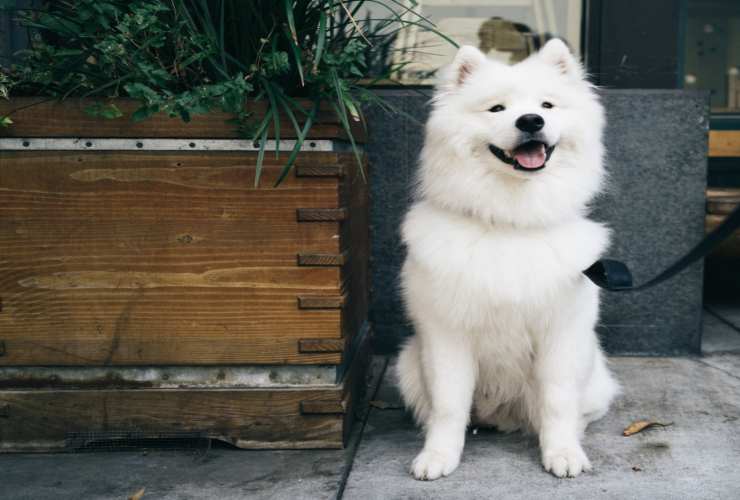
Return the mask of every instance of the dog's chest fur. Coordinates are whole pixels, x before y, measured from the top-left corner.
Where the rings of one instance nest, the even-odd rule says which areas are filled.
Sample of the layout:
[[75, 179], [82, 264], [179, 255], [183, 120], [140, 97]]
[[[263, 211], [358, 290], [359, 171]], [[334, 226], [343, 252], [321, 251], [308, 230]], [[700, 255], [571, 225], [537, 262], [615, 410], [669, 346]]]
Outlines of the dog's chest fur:
[[403, 226], [403, 237], [408, 249], [408, 256], [404, 269], [404, 279], [414, 290], [414, 296], [407, 295], [407, 300], [422, 301], [433, 310], [444, 311], [444, 319], [452, 322], [451, 327], [490, 330], [503, 322], [502, 309], [514, 308], [506, 317], [519, 318], [526, 323], [538, 322], [546, 317], [549, 308], [556, 306], [583, 277], [581, 272], [597, 260], [607, 245], [609, 231], [601, 225], [585, 218], [579, 218], [553, 227], [524, 229], [488, 224], [438, 208], [426, 202], [419, 202], [409, 211]]

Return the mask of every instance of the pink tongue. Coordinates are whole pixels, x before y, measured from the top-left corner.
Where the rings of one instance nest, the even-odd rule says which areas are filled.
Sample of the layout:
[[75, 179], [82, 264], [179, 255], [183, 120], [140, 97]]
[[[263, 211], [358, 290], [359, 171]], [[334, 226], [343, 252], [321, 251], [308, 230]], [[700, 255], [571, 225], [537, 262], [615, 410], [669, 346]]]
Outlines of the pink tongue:
[[514, 152], [514, 156], [517, 161], [522, 167], [532, 169], [542, 166], [546, 160], [545, 147], [542, 143], [535, 146], [527, 147], [515, 150]]

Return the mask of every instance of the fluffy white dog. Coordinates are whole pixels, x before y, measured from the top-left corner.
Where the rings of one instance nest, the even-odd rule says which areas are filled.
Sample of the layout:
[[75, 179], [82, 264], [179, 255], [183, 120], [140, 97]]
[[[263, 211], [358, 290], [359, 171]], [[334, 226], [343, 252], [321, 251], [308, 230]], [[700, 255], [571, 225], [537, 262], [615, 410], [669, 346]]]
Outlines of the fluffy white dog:
[[604, 415], [619, 388], [608, 369], [594, 329], [599, 309], [599, 290], [582, 274], [608, 247], [608, 229], [586, 218], [588, 204], [604, 181], [602, 134], [605, 113], [578, 63], [561, 40], [550, 40], [539, 53], [511, 67], [490, 60], [474, 47], [461, 47], [437, 88], [422, 150], [417, 198], [403, 222], [402, 235], [409, 252], [401, 272], [406, 309], [417, 331], [400, 353], [397, 369], [402, 396], [425, 431], [425, 444], [410, 468], [416, 479], [432, 480], [450, 474], [459, 464], [469, 421], [507, 431], [529, 431], [538, 433], [543, 467], [558, 477], [575, 476], [592, 467], [580, 443], [585, 426]]

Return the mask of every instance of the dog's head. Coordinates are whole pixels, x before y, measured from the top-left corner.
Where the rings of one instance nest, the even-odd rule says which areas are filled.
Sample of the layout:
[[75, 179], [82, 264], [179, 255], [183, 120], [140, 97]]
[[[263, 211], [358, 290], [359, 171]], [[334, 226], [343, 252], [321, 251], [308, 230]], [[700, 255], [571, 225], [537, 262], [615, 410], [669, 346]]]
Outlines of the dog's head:
[[[431, 196], [441, 196], [440, 201], [449, 205], [461, 205], [466, 212], [478, 213], [495, 220], [523, 225], [549, 222], [574, 210], [582, 210], [599, 187], [603, 176], [601, 136], [604, 123], [603, 110], [592, 87], [586, 80], [581, 66], [562, 41], [556, 39], [548, 42], [538, 53], [515, 65], [510, 66], [490, 60], [476, 48], [468, 46], [460, 48], [453, 62], [443, 73], [433, 101], [434, 105], [428, 124], [422, 175], [422, 191]], [[518, 210], [528, 206], [524, 214], [490, 206], [505, 201], [515, 205]], [[461, 196], [452, 192], [459, 188], [466, 192], [467, 201], [451, 201], [450, 196]]]

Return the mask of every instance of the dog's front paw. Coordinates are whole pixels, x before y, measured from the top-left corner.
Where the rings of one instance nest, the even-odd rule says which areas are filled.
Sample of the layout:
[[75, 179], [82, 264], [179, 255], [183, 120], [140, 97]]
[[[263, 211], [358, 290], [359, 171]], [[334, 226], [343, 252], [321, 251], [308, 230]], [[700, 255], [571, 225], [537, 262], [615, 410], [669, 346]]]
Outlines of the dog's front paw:
[[591, 470], [592, 467], [583, 449], [579, 446], [555, 449], [553, 450], [547, 450], [543, 452], [543, 465], [545, 470], [560, 478], [566, 477], [576, 477], [582, 472]]
[[460, 453], [452, 451], [423, 450], [412, 462], [410, 473], [418, 480], [435, 480], [442, 476], [447, 476], [456, 469], [460, 461]]

